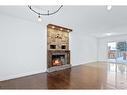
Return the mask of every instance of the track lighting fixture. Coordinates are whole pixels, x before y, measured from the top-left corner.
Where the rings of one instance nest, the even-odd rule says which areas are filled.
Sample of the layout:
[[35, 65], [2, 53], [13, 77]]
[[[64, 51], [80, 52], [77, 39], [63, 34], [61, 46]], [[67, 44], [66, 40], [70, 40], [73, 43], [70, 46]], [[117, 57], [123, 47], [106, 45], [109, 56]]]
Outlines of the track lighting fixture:
[[28, 6], [31, 11], [38, 15], [38, 20], [39, 22], [42, 21], [41, 16], [47, 16], [55, 14], [60, 11], [60, 10], [63, 6], [62, 4], [56, 11], [52, 12], [51, 13], [48, 9], [47, 12], [48, 13], [41, 13], [32, 8], [32, 6]]

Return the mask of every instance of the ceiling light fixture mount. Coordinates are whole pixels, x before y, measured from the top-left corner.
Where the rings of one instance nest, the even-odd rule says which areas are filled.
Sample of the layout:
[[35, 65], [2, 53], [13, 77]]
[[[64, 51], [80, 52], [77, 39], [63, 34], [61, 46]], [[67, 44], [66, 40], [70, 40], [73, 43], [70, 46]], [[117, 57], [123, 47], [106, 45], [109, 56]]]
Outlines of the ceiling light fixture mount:
[[41, 21], [41, 16], [47, 16], [55, 14], [60, 11], [60, 10], [63, 6], [62, 4], [56, 11], [52, 12], [51, 13], [48, 9], [47, 12], [48, 13], [41, 13], [32, 8], [32, 6], [28, 5], [28, 6], [30, 10], [38, 15], [38, 21]]

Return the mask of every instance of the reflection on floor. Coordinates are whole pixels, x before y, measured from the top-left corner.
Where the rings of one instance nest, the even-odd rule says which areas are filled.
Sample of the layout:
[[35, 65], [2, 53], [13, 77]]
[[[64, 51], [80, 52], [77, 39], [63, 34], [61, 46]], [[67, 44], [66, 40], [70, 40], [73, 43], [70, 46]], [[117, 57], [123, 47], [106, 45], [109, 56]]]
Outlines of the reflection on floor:
[[127, 65], [125, 64], [110, 64], [108, 65], [107, 76], [107, 84], [112, 85], [113, 88], [122, 89], [127, 89]]
[[123, 57], [119, 57], [115, 59], [108, 59], [108, 62], [114, 62], [119, 63], [123, 63], [127, 64], [127, 60], [123, 60]]
[[125, 64], [120, 64], [114, 63], [116, 64], [111, 63], [101, 62], [94, 62], [96, 63], [91, 63], [83, 65], [73, 67], [70, 69], [62, 70], [57, 72], [49, 73], [43, 73], [30, 76], [19, 78], [11, 80], [3, 81], [0, 85], [1, 89], [127, 89], [127, 65]]

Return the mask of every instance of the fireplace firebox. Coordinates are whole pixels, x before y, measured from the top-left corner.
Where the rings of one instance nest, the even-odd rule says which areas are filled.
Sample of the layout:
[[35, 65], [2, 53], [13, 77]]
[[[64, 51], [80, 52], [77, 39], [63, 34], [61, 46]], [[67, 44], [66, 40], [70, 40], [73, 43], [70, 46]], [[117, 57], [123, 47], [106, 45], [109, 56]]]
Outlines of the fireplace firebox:
[[65, 55], [57, 54], [53, 55], [52, 56], [52, 66], [59, 66], [65, 64], [66, 64], [65, 59]]
[[48, 52], [48, 68], [55, 66], [58, 66], [70, 64], [70, 51], [64, 51], [58, 50], [54, 51], [50, 50]]

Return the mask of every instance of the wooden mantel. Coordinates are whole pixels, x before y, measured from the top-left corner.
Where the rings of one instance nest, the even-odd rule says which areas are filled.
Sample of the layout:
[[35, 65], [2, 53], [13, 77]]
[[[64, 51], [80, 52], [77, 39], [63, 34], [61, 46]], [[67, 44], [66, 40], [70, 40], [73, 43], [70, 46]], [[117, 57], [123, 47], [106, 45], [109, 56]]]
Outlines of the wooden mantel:
[[67, 28], [60, 26], [52, 24], [48, 24], [47, 26], [48, 28], [52, 28], [58, 30], [65, 32], [65, 31], [68, 32], [72, 32], [72, 29]]

